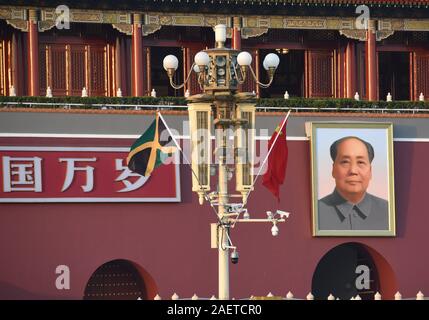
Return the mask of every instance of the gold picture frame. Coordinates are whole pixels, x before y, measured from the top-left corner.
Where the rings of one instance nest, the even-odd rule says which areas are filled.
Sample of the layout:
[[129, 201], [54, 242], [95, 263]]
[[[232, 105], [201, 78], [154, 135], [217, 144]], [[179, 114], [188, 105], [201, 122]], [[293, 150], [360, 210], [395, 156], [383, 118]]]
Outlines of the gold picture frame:
[[[393, 123], [381, 122], [307, 122], [306, 127], [306, 133], [310, 140], [312, 195], [312, 236], [396, 236], [394, 180], [393, 127]], [[362, 159], [365, 153], [366, 160]]]

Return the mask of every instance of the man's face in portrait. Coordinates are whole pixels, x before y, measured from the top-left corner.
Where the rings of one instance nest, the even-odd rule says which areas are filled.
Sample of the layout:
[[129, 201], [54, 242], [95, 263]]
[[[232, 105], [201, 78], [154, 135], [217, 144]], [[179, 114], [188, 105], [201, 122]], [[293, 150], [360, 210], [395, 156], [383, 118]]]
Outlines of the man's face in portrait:
[[337, 155], [333, 164], [332, 175], [336, 182], [336, 188], [342, 197], [351, 202], [356, 203], [362, 199], [367, 189], [372, 176], [371, 164], [370, 162], [367, 148], [364, 143], [354, 138], [343, 140], [337, 147]]

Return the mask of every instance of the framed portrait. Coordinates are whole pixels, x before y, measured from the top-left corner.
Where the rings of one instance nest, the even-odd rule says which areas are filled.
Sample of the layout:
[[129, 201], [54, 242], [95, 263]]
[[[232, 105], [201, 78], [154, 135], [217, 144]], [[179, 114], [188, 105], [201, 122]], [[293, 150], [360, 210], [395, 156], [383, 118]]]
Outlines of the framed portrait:
[[307, 122], [305, 131], [310, 139], [311, 154], [312, 198], [312, 220], [313, 236], [396, 236], [395, 215], [393, 133], [393, 123], [359, 122]]

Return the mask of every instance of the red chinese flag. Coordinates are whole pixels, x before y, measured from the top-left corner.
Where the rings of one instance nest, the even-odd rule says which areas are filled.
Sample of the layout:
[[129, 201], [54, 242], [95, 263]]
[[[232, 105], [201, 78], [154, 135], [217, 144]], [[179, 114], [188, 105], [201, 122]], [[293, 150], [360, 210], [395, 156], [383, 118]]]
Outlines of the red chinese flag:
[[274, 146], [268, 158], [268, 167], [266, 172], [263, 177], [263, 185], [269, 189], [277, 198], [280, 202], [279, 191], [279, 186], [283, 184], [285, 177], [287, 164], [288, 154], [288, 149], [286, 139], [286, 122], [278, 136], [277, 140], [275, 141], [277, 134], [281, 128], [281, 124], [277, 127], [270, 140], [268, 146], [269, 151], [274, 143]]

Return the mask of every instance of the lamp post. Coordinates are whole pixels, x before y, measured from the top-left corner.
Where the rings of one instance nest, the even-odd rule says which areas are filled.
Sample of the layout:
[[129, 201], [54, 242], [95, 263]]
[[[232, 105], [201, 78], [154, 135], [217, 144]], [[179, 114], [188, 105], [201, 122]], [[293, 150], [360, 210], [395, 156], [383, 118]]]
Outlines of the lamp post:
[[[174, 55], [169, 55], [164, 58], [163, 65], [168, 75], [171, 86], [176, 89], [182, 88], [189, 80], [192, 72], [197, 73], [197, 80], [204, 93], [187, 97], [190, 123], [193, 181], [193, 191], [198, 192], [200, 205], [206, 199], [213, 208], [217, 205], [217, 223], [212, 230], [212, 238], [218, 251], [219, 284], [218, 298], [222, 300], [229, 299], [229, 250], [233, 250], [231, 257], [233, 263], [238, 262], [238, 252], [232, 244], [229, 233], [231, 228], [237, 222], [268, 222], [273, 224], [272, 231], [273, 236], [278, 234], [277, 222], [283, 222], [285, 215], [277, 217], [269, 212], [268, 219], [250, 219], [245, 207], [249, 192], [254, 188], [253, 165], [255, 114], [256, 97], [254, 93], [237, 93], [238, 85], [244, 83], [248, 75], [249, 69], [254, 81], [260, 86], [267, 89], [271, 84], [280, 58], [275, 54], [268, 54], [265, 58], [263, 64], [269, 75], [269, 82], [265, 84], [258, 81], [254, 71], [251, 66], [252, 56], [247, 52], [241, 52], [225, 47], [226, 35], [226, 25], [216, 25], [215, 30], [216, 48], [209, 49], [198, 52], [183, 84], [178, 85], [173, 82], [173, 76], [178, 66], [178, 60]], [[211, 149], [211, 116], [212, 112], [215, 131], [215, 149], [214, 154], [218, 164], [218, 187], [216, 191], [210, 193]], [[230, 195], [228, 191], [228, 172], [234, 170], [236, 174], [236, 191], [241, 194]], [[243, 204], [230, 203], [231, 197], [243, 197]], [[234, 132], [234, 146], [229, 146], [231, 130]], [[243, 212], [243, 219], [239, 218]]]

